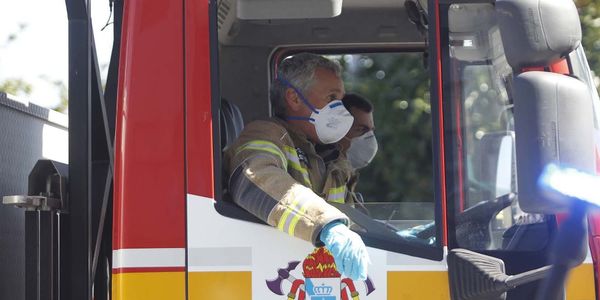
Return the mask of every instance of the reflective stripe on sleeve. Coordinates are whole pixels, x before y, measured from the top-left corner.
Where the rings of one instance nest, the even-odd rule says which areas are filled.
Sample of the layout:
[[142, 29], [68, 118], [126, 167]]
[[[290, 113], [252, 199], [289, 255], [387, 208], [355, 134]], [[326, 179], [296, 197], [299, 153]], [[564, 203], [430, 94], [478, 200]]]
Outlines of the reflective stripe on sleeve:
[[246, 143], [238, 148], [236, 152], [236, 155], [242, 151], [247, 150], [254, 150], [267, 152], [275, 155], [281, 160], [284, 167], [286, 170], [288, 165], [286, 157], [278, 146], [271, 142], [263, 140], [253, 140], [247, 143]]
[[304, 183], [307, 187], [312, 188], [312, 184], [311, 184], [308, 172], [305, 168], [304, 169], [300, 163], [300, 161], [297, 152], [293, 147], [285, 146], [284, 147], [285, 155], [286, 155], [289, 166], [290, 166], [295, 170], [301, 173], [303, 177]]
[[300, 219], [305, 213], [307, 205], [310, 201], [302, 199], [301, 197], [296, 197], [296, 199], [292, 202], [290, 206], [286, 208], [279, 221], [277, 228], [282, 231], [287, 233], [291, 236], [294, 236], [295, 228]]
[[291, 221], [288, 229], [288, 233], [290, 236], [294, 236], [294, 234], [295, 228], [300, 219], [301, 216], [305, 214], [306, 209], [308, 201], [305, 201], [304, 205], [301, 206], [299, 214], [296, 214], [294, 217]]

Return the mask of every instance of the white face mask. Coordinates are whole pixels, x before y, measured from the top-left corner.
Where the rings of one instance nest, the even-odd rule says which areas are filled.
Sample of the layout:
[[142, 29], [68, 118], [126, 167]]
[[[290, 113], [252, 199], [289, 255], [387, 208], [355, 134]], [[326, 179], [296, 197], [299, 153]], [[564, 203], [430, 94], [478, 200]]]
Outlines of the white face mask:
[[338, 142], [347, 134], [351, 127], [354, 119], [344, 106], [341, 100], [334, 100], [321, 109], [312, 112], [309, 121], [314, 124], [318, 138], [324, 144], [330, 144]]
[[351, 143], [347, 153], [348, 158], [351, 164], [354, 169], [358, 169], [362, 168], [366, 166], [372, 161], [376, 154], [378, 149], [377, 141], [373, 131], [369, 131], [364, 134], [351, 140]]
[[279, 80], [296, 91], [296, 92], [303, 101], [306, 106], [310, 108], [312, 112], [310, 117], [303, 117], [291, 116], [287, 118], [290, 120], [305, 120], [311, 122], [315, 127], [317, 136], [320, 142], [324, 144], [330, 144], [338, 142], [347, 134], [353, 124], [354, 118], [344, 106], [341, 100], [335, 100], [329, 103], [322, 108], [318, 109], [311, 105], [301, 92], [294, 86], [286, 80], [280, 77]]

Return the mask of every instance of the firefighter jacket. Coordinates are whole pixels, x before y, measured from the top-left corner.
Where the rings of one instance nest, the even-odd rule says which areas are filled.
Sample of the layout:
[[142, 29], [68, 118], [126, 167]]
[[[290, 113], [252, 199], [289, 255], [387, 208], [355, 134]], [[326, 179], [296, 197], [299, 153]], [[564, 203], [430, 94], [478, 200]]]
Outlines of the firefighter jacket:
[[323, 160], [328, 170], [332, 170], [334, 173], [339, 171], [341, 175], [336, 176], [346, 183], [346, 194], [344, 202], [351, 205], [355, 203], [356, 199], [354, 191], [358, 182], [358, 170], [353, 169], [346, 155], [346, 151], [342, 151], [340, 144], [336, 144], [322, 145], [315, 145], [316, 152]]
[[314, 145], [301, 133], [294, 130], [284, 121], [278, 118], [251, 122], [244, 129], [234, 144], [227, 148], [225, 152], [226, 171], [229, 175], [229, 190], [234, 202], [270, 225], [293, 236], [306, 240], [320, 246], [319, 233], [324, 225], [335, 220], [349, 221], [346, 215], [325, 201], [344, 203], [348, 194], [346, 185], [352, 170], [349, 163], [332, 164], [328, 169], [323, 160], [315, 151]]

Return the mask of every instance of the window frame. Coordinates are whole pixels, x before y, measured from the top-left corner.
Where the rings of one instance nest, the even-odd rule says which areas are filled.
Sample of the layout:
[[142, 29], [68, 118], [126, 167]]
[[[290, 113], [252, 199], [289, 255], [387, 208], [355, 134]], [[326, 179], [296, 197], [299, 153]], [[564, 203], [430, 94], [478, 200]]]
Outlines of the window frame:
[[[452, 61], [450, 50], [449, 9], [451, 4], [467, 4], [488, 3], [494, 5], [495, 1], [491, 0], [479, 0], [475, 1], [461, 0], [441, 0], [439, 5], [441, 30], [440, 39], [440, 46], [442, 66], [442, 93], [444, 110], [450, 112], [444, 122], [448, 130], [445, 131], [446, 139], [445, 155], [446, 167], [446, 188], [448, 192], [446, 217], [448, 221], [448, 248], [466, 248], [459, 244], [456, 234], [457, 224], [457, 212], [460, 208], [460, 191], [465, 189], [467, 180], [465, 172], [461, 172], [457, 166], [458, 160], [467, 160], [462, 150], [455, 150], [463, 147], [462, 142], [453, 131], [454, 127], [459, 127], [462, 137], [466, 134], [464, 126], [460, 126], [464, 121], [464, 116], [457, 120], [456, 109], [460, 110], [460, 114], [463, 115], [462, 103], [457, 104], [453, 94], [455, 88], [453, 80], [455, 76], [462, 77], [463, 73], [453, 75]], [[477, 249], [469, 249], [477, 252], [503, 259], [507, 265], [519, 264], [523, 268], [530, 266], [537, 266], [547, 261], [550, 245], [550, 239], [541, 248], [533, 250]], [[546, 216], [547, 234], [552, 237], [556, 229], [556, 221], [554, 216]], [[463, 162], [462, 167], [466, 167]]]
[[[406, 255], [438, 261], [442, 261], [444, 256], [443, 231], [443, 225], [441, 209], [441, 201], [439, 201], [439, 193], [435, 192], [439, 189], [439, 182], [435, 180], [436, 176], [432, 173], [432, 177], [434, 188], [434, 219], [436, 226], [436, 244], [430, 246], [409, 242], [394, 234], [395, 240], [390, 242], [392, 231], [384, 233], [357, 232], [362, 238], [366, 245], [370, 247]], [[299, 53], [308, 51], [324, 55], [331, 54], [340, 55], [349, 54], [372, 53], [431, 53], [431, 46], [427, 47], [425, 42], [421, 45], [411, 44], [389, 44], [375, 46], [371, 44], [341, 45], [319, 45], [284, 47], [277, 48], [272, 52], [269, 65], [269, 84], [276, 74], [277, 66], [285, 57]], [[347, 204], [331, 203], [354, 220], [360, 219], [358, 223], [364, 228], [363, 224], [373, 229], [382, 228], [383, 224], [372, 219], [368, 221], [365, 215], [361, 213], [356, 209]], [[438, 131], [433, 120], [432, 132], [433, 144], [433, 167], [434, 173], [437, 173], [435, 143], [438, 138]], [[432, 121], [434, 118], [434, 111], [438, 109], [434, 107], [433, 96], [431, 101]], [[432, 90], [435, 82], [431, 79], [429, 88], [431, 95], [434, 94]], [[430, 54], [427, 62], [430, 66], [432, 58]]]

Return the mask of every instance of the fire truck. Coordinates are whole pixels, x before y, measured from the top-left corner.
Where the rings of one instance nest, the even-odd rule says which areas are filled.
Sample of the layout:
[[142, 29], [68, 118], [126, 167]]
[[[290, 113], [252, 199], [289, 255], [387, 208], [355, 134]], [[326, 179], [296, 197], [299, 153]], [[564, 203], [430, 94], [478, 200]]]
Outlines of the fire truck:
[[[495, 263], [503, 275], [511, 277], [550, 265], [552, 246], [566, 207], [543, 196], [535, 182], [545, 164], [552, 162], [568, 164], [590, 172], [600, 170], [600, 123], [599, 99], [582, 46], [578, 14], [572, 0], [181, 0], [173, 1], [109, 0], [114, 17], [114, 43], [106, 84], [102, 86], [90, 17], [90, 0], [66, 0], [69, 24], [69, 166], [54, 161], [40, 160], [30, 174], [28, 195], [5, 195], [4, 204], [26, 208], [26, 299], [512, 299], [533, 299], [540, 288], [540, 277], [497, 285], [485, 285], [486, 269], [461, 269], [449, 255], [456, 249], [468, 249]], [[375, 101], [375, 113], [393, 110], [398, 115], [376, 120], [378, 129], [410, 121], [402, 112], [420, 108], [423, 118], [407, 130], [413, 138], [384, 157], [377, 157], [365, 174], [389, 173], [417, 160], [404, 152], [428, 158], [413, 181], [377, 182], [377, 175], [360, 177], [371, 188], [356, 205], [332, 203], [351, 219], [351, 228], [362, 236], [371, 258], [367, 281], [352, 281], [338, 273], [329, 252], [282, 233], [235, 205], [227, 195], [227, 175], [223, 170], [223, 151], [250, 121], [272, 116], [268, 90], [282, 59], [301, 52], [313, 52], [343, 63], [347, 91], [389, 90], [391, 94]], [[587, 253], [570, 273], [562, 296], [568, 299], [598, 299], [599, 220], [590, 215]], [[397, 99], [400, 82], [415, 82], [415, 90], [425, 85], [420, 102]], [[420, 71], [414, 72], [394, 62], [403, 57], [418, 58]], [[378, 135], [381, 149], [394, 144], [395, 134]], [[369, 87], [369, 82], [363, 74], [374, 75], [379, 85]]]

